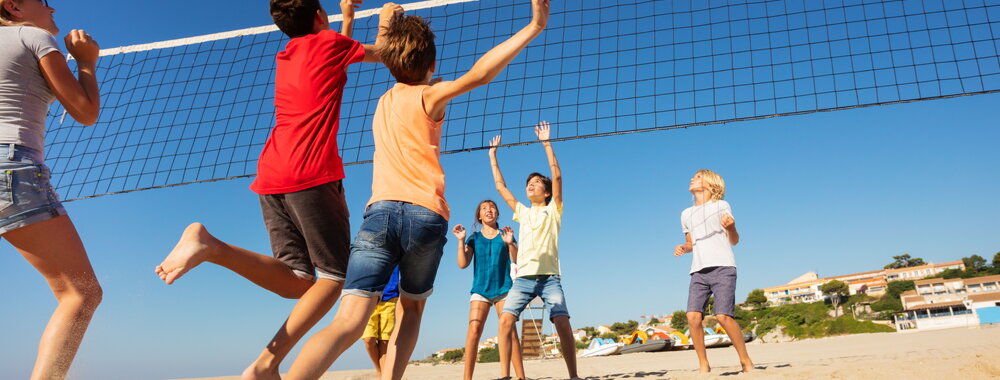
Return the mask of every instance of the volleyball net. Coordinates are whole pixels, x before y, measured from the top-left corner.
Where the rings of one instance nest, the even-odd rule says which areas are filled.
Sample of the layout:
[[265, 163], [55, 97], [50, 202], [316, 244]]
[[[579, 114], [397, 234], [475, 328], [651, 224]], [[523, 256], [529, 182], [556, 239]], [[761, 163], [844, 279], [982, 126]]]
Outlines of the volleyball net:
[[[440, 147], [444, 154], [487, 148], [491, 137], [502, 134], [506, 146], [536, 142], [532, 127], [542, 119], [552, 123], [554, 140], [577, 139], [988, 93], [1000, 91], [1000, 0], [821, 0], [757, 1], [673, 0], [554, 1], [548, 28], [490, 84], [450, 102]], [[274, 122], [274, 58], [289, 39], [272, 25], [186, 39], [103, 50], [98, 66], [103, 107], [98, 123], [88, 127], [76, 123], [57, 102], [50, 108], [45, 153], [59, 194], [68, 200], [200, 182], [254, 176], [257, 159]], [[452, 80], [467, 71], [481, 55], [522, 28], [532, 19], [530, 1], [433, 0], [403, 5], [407, 12], [425, 17], [438, 37], [437, 76]], [[351, 65], [344, 94], [338, 144], [346, 165], [370, 162], [374, 149], [370, 123], [379, 97], [395, 83], [382, 64]], [[377, 31], [377, 9], [358, 12], [353, 38], [372, 45]], [[340, 29], [339, 14], [330, 27]]]

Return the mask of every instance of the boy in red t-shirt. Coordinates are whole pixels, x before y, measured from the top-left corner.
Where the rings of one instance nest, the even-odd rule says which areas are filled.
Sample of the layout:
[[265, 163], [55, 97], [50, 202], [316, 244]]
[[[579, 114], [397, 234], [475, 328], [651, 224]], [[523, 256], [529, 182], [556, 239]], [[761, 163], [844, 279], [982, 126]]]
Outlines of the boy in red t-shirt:
[[[330, 29], [327, 15], [318, 0], [270, 0], [270, 11], [275, 24], [292, 39], [276, 57], [275, 106], [276, 124], [259, 158], [257, 177], [249, 188], [258, 194], [274, 257], [259, 254], [227, 244], [215, 238], [199, 222], [188, 226], [177, 245], [155, 271], [168, 285], [202, 262], [208, 261], [230, 269], [258, 285], [283, 297], [299, 299], [287, 320], [254, 363], [243, 372], [243, 379], [278, 379], [278, 365], [301, 337], [332, 308], [342, 290], [349, 256], [350, 238], [349, 215], [341, 182], [344, 177], [343, 166], [336, 144], [342, 95], [347, 78], [346, 71], [348, 65], [359, 62], [381, 62], [374, 46], [361, 44], [351, 38], [355, 9], [360, 0], [342, 0], [340, 4], [344, 16], [343, 31], [338, 34]], [[380, 15], [380, 25], [386, 25], [391, 16], [402, 9], [397, 6], [386, 6]]]

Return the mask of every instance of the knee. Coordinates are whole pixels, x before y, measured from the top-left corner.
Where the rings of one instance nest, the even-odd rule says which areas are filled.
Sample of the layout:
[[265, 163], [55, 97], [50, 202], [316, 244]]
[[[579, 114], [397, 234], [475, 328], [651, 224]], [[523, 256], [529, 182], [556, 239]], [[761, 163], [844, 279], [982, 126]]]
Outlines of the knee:
[[728, 315], [722, 314], [717, 314], [716, 317], [719, 322], [725, 324], [735, 321], [734, 318]]
[[95, 277], [90, 276], [89, 278], [75, 280], [61, 279], [51, 281], [51, 286], [54, 294], [58, 302], [72, 302], [78, 304], [82, 309], [93, 310], [103, 301], [103, 290], [99, 283]]
[[510, 330], [513, 328], [515, 321], [514, 315], [507, 313], [502, 313], [499, 324], [501, 330]]
[[702, 313], [696, 312], [689, 312], [685, 315], [687, 316], [688, 324], [692, 326], [700, 326], [702, 322], [702, 317], [703, 319]]
[[474, 333], [481, 334], [484, 328], [483, 321], [478, 319], [471, 319], [469, 322], [469, 331]]
[[375, 338], [371, 337], [364, 337], [366, 338], [362, 338], [363, 343], [368, 347], [372, 348], [376, 348], [377, 346], [377, 341]]

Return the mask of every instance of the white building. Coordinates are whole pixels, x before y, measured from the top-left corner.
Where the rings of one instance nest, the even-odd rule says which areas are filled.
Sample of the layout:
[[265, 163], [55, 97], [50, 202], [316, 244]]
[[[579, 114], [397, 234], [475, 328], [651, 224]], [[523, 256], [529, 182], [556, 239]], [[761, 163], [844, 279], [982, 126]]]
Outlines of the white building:
[[931, 330], [958, 327], [969, 327], [981, 324], [991, 324], [1000, 323], [1000, 275], [965, 279], [944, 279], [938, 278], [914, 281], [915, 290], [904, 292], [900, 296], [904, 311], [895, 317], [897, 331]]

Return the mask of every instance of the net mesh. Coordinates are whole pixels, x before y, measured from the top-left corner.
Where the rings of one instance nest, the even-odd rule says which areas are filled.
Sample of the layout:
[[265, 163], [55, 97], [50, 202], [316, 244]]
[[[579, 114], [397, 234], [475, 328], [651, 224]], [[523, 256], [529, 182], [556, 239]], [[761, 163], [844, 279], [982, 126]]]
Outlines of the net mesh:
[[[554, 2], [549, 27], [490, 84], [450, 102], [441, 144], [443, 154], [485, 148], [490, 138], [501, 133], [507, 146], [534, 142], [533, 126], [542, 119], [552, 122], [554, 139], [575, 139], [995, 92], [1000, 90], [998, 39], [1000, 35], [1000, 0], [927, 0], [651, 1], [623, 0]], [[281, 32], [273, 31], [104, 56], [99, 62], [103, 110], [96, 126], [77, 125], [57, 103], [50, 109], [46, 153], [57, 191], [70, 200], [131, 191], [255, 175], [256, 160], [273, 124], [274, 56], [288, 40]], [[443, 1], [410, 12], [428, 19], [438, 38], [437, 76], [452, 80], [469, 69], [477, 58], [528, 23], [532, 14], [527, 1], [480, 1], [453, 3]], [[370, 162], [374, 148], [370, 127], [377, 100], [394, 82], [387, 70], [378, 64], [356, 64], [349, 69], [338, 141], [345, 165]], [[373, 44], [378, 18], [365, 16], [356, 22], [354, 39]]]

